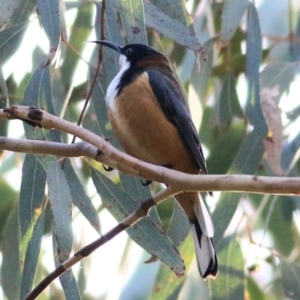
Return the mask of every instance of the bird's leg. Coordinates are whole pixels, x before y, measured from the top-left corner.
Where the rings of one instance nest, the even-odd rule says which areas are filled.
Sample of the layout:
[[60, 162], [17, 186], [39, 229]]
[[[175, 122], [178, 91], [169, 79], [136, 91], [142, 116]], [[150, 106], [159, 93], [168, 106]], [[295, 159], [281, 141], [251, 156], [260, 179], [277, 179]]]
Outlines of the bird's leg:
[[[115, 169], [113, 168], [112, 167], [103, 165], [104, 170], [108, 172], [112, 171]], [[97, 161], [97, 157], [103, 155], [103, 151], [99, 149], [97, 149], [96, 158]], [[103, 138], [107, 141], [109, 140], [107, 138]]]

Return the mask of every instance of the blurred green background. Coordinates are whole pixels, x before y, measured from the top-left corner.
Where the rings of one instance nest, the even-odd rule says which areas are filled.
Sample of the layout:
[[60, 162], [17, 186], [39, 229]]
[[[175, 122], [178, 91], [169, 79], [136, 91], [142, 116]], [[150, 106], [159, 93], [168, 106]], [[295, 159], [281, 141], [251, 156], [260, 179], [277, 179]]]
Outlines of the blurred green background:
[[[105, 23], [101, 18], [102, 2], [42, 0], [9, 0], [0, 2], [0, 107], [5, 108], [6, 103], [37, 106], [76, 124], [90, 88], [98, 62], [98, 47], [85, 41], [100, 39], [101, 24], [105, 24], [104, 32], [107, 39], [119, 44], [148, 43], [169, 57], [179, 79], [185, 88], [193, 119], [199, 132], [210, 174], [253, 174], [271, 176], [299, 176], [300, 121], [299, 117], [300, 7], [298, 0], [249, 1], [245, 0], [203, 1], [163, 0], [106, 0]], [[224, 193], [216, 193], [206, 199], [215, 225], [215, 241], [220, 267], [219, 275], [215, 281], [203, 281], [197, 270], [191, 236], [185, 237], [188, 231], [187, 221], [180, 207], [170, 198], [153, 210], [150, 216], [117, 237], [77, 265], [44, 291], [39, 299], [252, 299], [300, 299], [299, 208], [299, 197]], [[62, 169], [56, 156], [28, 155], [0, 150], [0, 260], [1, 264], [0, 299], [24, 299], [25, 295], [63, 260], [115, 226], [123, 217], [134, 210], [138, 202], [150, 196], [150, 189], [142, 186], [139, 180], [115, 172], [107, 173], [100, 164], [83, 158], [69, 159]], [[108, 121], [105, 100], [107, 86], [118, 71], [118, 57], [110, 49], [104, 49], [104, 60], [82, 123], [84, 127], [108, 139], [114, 146], [118, 146]], [[62, 142], [70, 142], [72, 137], [60, 132], [34, 128], [16, 121], [0, 121], [0, 137]], [[183, 258], [185, 265], [185, 277], [177, 278], [170, 268], [183, 271]], [[204, 47], [206, 59], [199, 57], [200, 44]], [[156, 262], [144, 264], [152, 255], [160, 259]], [[157, 184], [152, 184], [153, 191], [163, 188]], [[178, 247], [180, 254], [172, 246]]]

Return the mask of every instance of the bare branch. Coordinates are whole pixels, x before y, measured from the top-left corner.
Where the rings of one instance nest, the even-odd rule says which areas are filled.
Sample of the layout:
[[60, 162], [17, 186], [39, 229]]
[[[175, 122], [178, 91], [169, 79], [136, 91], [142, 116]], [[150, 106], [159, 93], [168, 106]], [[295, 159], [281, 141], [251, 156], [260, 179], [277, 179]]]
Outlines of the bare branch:
[[[0, 110], [0, 116], [3, 115], [28, 121], [49, 129], [57, 129], [75, 135], [88, 143], [101, 150], [103, 154], [100, 160], [104, 163], [125, 173], [163, 183], [176, 188], [182, 191], [220, 191], [235, 192], [264, 193], [286, 195], [295, 195], [300, 194], [300, 177], [272, 177], [248, 175], [191, 175], [183, 173], [147, 163], [130, 156], [116, 149], [104, 139], [89, 131], [65, 120], [59, 118], [37, 108], [20, 106], [13, 106], [8, 109]], [[68, 150], [62, 155], [69, 156]], [[90, 153], [84, 156], [91, 157]], [[24, 152], [28, 151], [24, 147]], [[18, 147], [21, 147], [19, 142]], [[3, 147], [1, 143], [0, 147]]]
[[24, 300], [32, 300], [39, 296], [42, 291], [57, 278], [69, 269], [74, 265], [84, 258], [88, 256], [97, 249], [109, 241], [117, 235], [130, 227], [146, 216], [151, 208], [165, 199], [178, 193], [178, 190], [169, 187], [159, 192], [154, 196], [142, 202], [135, 211], [127, 217], [120, 223], [104, 235], [99, 238], [76, 253], [70, 258], [64, 262], [52, 272], [43, 279], [27, 296]]

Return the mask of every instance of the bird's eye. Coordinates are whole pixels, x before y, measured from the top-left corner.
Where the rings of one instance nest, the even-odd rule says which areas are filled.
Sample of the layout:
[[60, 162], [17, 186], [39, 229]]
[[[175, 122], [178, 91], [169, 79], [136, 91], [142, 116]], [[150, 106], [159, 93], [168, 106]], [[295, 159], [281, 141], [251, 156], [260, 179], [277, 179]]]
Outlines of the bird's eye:
[[130, 57], [131, 52], [132, 54], [133, 49], [131, 47], [127, 49], [125, 54], [127, 58], [129, 55]]

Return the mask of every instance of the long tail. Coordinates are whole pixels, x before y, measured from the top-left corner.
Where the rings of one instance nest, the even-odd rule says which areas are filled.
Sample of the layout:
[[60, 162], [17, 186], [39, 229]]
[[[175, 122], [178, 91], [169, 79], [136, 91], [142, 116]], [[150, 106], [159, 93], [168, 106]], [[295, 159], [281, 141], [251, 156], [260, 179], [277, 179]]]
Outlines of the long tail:
[[203, 201], [199, 194], [199, 200], [195, 202], [194, 206], [194, 210], [196, 215], [196, 219], [191, 221], [191, 230], [194, 242], [197, 261], [200, 274], [203, 278], [210, 277], [214, 279], [217, 275], [218, 271], [218, 263], [216, 254], [212, 238], [214, 234], [214, 230], [211, 218]]

